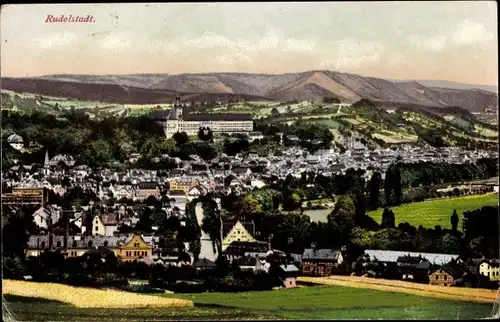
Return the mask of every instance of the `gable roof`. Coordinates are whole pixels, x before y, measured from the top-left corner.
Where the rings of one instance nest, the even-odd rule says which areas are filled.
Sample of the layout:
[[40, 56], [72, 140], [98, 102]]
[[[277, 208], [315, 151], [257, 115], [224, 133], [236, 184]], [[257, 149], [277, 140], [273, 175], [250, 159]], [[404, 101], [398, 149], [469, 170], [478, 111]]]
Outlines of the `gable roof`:
[[328, 249], [317, 249], [309, 248], [304, 250], [304, 252], [302, 256], [302, 261], [307, 260], [326, 260], [337, 261], [340, 256], [340, 250]]
[[255, 266], [257, 263], [257, 258], [252, 256], [243, 256], [233, 260], [233, 262], [234, 262], [240, 266]]
[[118, 217], [118, 213], [108, 213], [106, 214], [102, 214], [99, 216], [101, 221], [103, 225], [117, 225], [119, 220]]
[[202, 258], [193, 264], [193, 267], [206, 267], [215, 268], [216, 266], [216, 264], [212, 261], [208, 259], [204, 258]]
[[440, 269], [444, 270], [445, 271], [449, 274], [455, 279], [461, 278], [466, 272], [465, 268], [461, 267], [460, 265], [452, 264], [450, 264], [452, 263], [443, 265], [437, 270], [434, 273]]
[[381, 262], [397, 262], [398, 257], [407, 256], [407, 255], [416, 257], [420, 255], [427, 260], [433, 264], [442, 265], [448, 263], [453, 259], [459, 258], [459, 254], [446, 254], [430, 253], [416, 252], [398, 251], [376, 250], [368, 249], [370, 250], [365, 250], [365, 254], [369, 255], [370, 259], [376, 259]]
[[244, 221], [242, 222], [238, 220], [234, 221], [227, 221], [223, 223], [223, 232], [222, 237], [223, 239], [227, 237], [227, 236], [238, 223], [240, 223], [247, 232], [253, 237], [255, 236], [255, 225], [253, 221]]
[[234, 241], [223, 251], [224, 254], [231, 255], [235, 255], [242, 256], [246, 253], [260, 253], [269, 251], [268, 243], [259, 241], [252, 242]]

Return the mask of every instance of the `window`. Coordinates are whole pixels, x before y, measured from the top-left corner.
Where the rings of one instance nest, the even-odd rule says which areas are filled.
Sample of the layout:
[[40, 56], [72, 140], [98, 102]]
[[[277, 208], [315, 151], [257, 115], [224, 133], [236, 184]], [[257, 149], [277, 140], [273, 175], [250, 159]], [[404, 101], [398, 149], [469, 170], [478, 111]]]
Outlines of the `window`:
[[77, 242], [74, 240], [72, 243], [72, 247], [77, 247]]
[[93, 243], [91, 240], [88, 242], [88, 247], [92, 247]]
[[440, 279], [439, 278], [438, 274], [437, 276], [436, 274], [436, 280]]
[[98, 231], [98, 226], [95, 226], [95, 231]]
[[59, 240], [56, 245], [58, 246], [56, 247], [61, 247], [61, 243]]
[[41, 248], [45, 248], [45, 241], [42, 241], [41, 246]]

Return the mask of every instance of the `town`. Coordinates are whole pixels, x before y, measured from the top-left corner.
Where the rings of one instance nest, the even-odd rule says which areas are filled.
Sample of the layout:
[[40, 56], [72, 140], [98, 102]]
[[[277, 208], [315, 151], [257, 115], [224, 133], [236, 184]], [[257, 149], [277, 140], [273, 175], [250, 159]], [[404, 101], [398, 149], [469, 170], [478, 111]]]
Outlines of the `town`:
[[499, 155], [497, 20], [495, 2], [404, 2], [179, 3], [42, 5], [22, 4], [2, 7], [0, 118], [1, 127], [2, 320], [6, 321], [347, 320], [464, 319], [500, 318]]
[[[426, 147], [404, 144], [389, 148], [369, 148], [354, 136], [347, 137], [343, 149], [323, 144], [320, 138], [314, 139], [322, 147], [314, 149], [307, 148], [307, 142], [293, 134], [276, 133], [270, 137], [281, 147], [275, 154], [261, 155], [242, 149], [222, 152], [209, 157], [192, 154], [183, 159], [163, 154], [151, 161], [166, 165], [156, 169], [138, 168], [138, 161], [146, 157], [137, 152], [125, 156], [126, 169], [92, 168], [85, 164], [77, 164], [75, 156], [67, 154], [52, 155], [46, 148], [43, 161], [26, 165], [14, 160], [14, 165], [2, 171], [2, 212], [13, 217], [25, 214], [23, 220], [30, 234], [24, 242], [22, 236], [12, 236], [12, 242], [21, 244], [6, 246], [14, 252], [22, 250], [27, 259], [42, 258], [52, 251], [63, 258], [86, 258], [91, 254], [105, 258], [111, 254], [121, 263], [203, 270], [219, 269], [223, 258], [229, 267], [271, 274], [278, 279], [266, 287], [296, 287], [297, 276], [363, 275], [414, 281], [447, 286], [498, 287], [500, 265], [494, 249], [470, 252], [463, 253], [460, 247], [433, 247], [447, 253], [417, 252], [418, 247], [398, 246], [394, 249], [370, 249], [371, 244], [360, 248], [355, 234], [365, 233], [361, 229], [393, 228], [403, 232], [413, 229], [408, 223], [396, 225], [388, 207], [404, 203], [466, 195], [498, 194], [498, 183], [466, 184], [472, 179], [487, 179], [496, 174], [497, 151], [468, 150], [460, 147]], [[471, 175], [443, 177], [409, 199], [401, 194], [401, 175], [399, 168], [456, 167], [457, 171], [465, 166], [484, 164], [488, 170]], [[198, 134], [198, 140], [210, 143], [222, 139], [244, 145], [270, 139], [243, 123], [232, 124], [229, 118], [217, 126], [213, 120], [206, 124], [197, 124], [199, 131], [188, 128], [191, 136]], [[451, 238], [457, 243], [482, 236], [481, 230], [466, 234], [466, 219], [462, 219], [464, 229], [459, 233], [456, 222], [451, 230], [438, 227], [418, 227], [419, 231], [429, 230], [438, 238]], [[172, 131], [171, 118], [163, 119], [153, 113], [151, 120], [164, 128], [166, 139], [171, 138], [179, 145], [186, 144], [186, 132]], [[387, 193], [384, 202], [379, 201], [379, 189], [394, 176], [394, 170], [400, 174], [393, 195]], [[6, 141], [15, 151], [23, 151], [26, 139], [13, 132]], [[150, 275], [143, 276], [153, 288], [161, 285], [177, 290], [177, 284], [162, 284], [151, 268]], [[287, 232], [280, 228], [289, 219], [306, 224], [311, 232], [298, 234], [302, 227], [290, 227]], [[380, 226], [368, 217], [366, 211], [386, 206]], [[172, 110], [176, 113], [175, 122], [183, 119], [182, 106], [178, 97]], [[349, 203], [354, 204], [350, 227], [342, 217]], [[47, 279], [51, 275], [31, 276], [42, 272], [32, 271], [21, 278]], [[324, 209], [324, 217], [309, 216], [308, 211]], [[222, 133], [213, 135], [207, 124], [211, 124]], [[22, 229], [9, 220], [5, 228]], [[6, 272], [19, 276], [19, 272], [4, 266]], [[347, 235], [350, 239], [340, 238], [334, 234]], [[321, 234], [324, 240], [315, 240]]]

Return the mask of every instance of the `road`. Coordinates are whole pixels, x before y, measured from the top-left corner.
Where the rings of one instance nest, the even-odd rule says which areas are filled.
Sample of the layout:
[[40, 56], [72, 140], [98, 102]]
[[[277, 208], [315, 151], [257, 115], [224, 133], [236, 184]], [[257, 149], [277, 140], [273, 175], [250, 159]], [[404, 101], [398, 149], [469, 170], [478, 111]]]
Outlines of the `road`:
[[[216, 253], [214, 253], [213, 249], [212, 242], [209, 235], [207, 234], [202, 230], [201, 231], [201, 235], [200, 239], [201, 249], [200, 253], [199, 258], [204, 258], [208, 259], [212, 261], [215, 261], [217, 257]], [[196, 205], [195, 212], [198, 223], [201, 229], [204, 214], [201, 201]]]

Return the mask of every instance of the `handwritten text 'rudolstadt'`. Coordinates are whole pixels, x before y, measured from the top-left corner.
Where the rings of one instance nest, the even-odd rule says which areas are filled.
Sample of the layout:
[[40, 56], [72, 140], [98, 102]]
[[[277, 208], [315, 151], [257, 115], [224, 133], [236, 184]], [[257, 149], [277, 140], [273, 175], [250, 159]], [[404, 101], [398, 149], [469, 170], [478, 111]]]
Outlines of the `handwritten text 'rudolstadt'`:
[[73, 16], [71, 15], [67, 16], [63, 15], [59, 16], [54, 16], [49, 14], [46, 18], [45, 23], [93, 23], [95, 22], [94, 17], [90, 15], [84, 16]]

